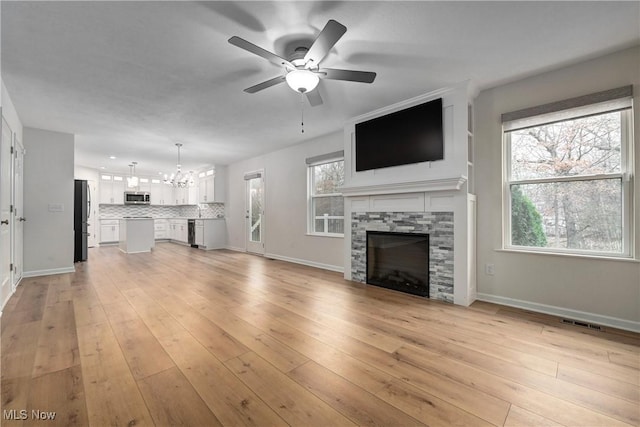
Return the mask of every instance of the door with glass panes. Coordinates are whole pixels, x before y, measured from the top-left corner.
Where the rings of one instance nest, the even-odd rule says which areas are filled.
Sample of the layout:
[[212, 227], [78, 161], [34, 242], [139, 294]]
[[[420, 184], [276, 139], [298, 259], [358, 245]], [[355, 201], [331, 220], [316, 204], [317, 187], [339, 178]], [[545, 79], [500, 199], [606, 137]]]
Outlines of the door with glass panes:
[[246, 200], [245, 222], [246, 226], [246, 244], [247, 252], [263, 255], [265, 251], [264, 246], [264, 175], [263, 171], [259, 171], [245, 174]]
[[245, 222], [246, 226], [247, 246], [247, 252], [264, 255], [264, 171], [260, 171], [245, 174], [246, 200]]

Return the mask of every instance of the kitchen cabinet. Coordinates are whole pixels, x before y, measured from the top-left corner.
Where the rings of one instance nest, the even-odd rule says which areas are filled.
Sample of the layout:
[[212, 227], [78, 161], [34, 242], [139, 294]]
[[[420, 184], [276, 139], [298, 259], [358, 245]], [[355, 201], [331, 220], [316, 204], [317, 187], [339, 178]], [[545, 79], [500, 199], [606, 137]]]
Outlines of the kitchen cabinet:
[[164, 183], [161, 179], [152, 178], [150, 186], [150, 197], [152, 205], [175, 205], [173, 187]]
[[199, 203], [212, 203], [215, 199], [215, 177], [212, 170], [209, 171], [213, 174], [207, 175], [199, 179]]
[[183, 205], [187, 203], [184, 203], [186, 196], [185, 197], [186, 192], [186, 188], [174, 188], [173, 191], [173, 200], [175, 205]]
[[150, 185], [150, 205], [161, 205], [162, 195], [162, 186], [165, 185], [160, 179], [152, 178]]
[[218, 249], [226, 248], [226, 224], [224, 219], [195, 219], [195, 241], [199, 248], [207, 250]]
[[125, 253], [134, 253], [151, 252], [155, 245], [154, 234], [154, 219], [150, 218], [124, 218], [119, 220], [119, 249]]
[[198, 186], [194, 185], [193, 187], [179, 188], [174, 188], [174, 194], [173, 198], [176, 205], [194, 205], [198, 204]]
[[123, 176], [113, 175], [102, 174], [100, 178], [99, 190], [100, 194], [99, 200], [101, 204], [124, 204], [125, 181]]
[[204, 221], [200, 220], [196, 220], [195, 223], [195, 244], [199, 246], [204, 246], [205, 243], [204, 238]]
[[111, 220], [100, 220], [100, 243], [111, 243], [119, 241], [119, 222], [116, 218]]
[[149, 178], [139, 178], [139, 184], [136, 191], [145, 192], [151, 192], [151, 183]]
[[198, 203], [224, 203], [225, 193], [226, 167], [222, 166], [216, 166], [216, 167], [205, 171], [201, 171], [198, 175]]
[[188, 243], [188, 224], [186, 219], [171, 219], [169, 222], [169, 239], [184, 243]]
[[161, 189], [162, 205], [175, 205], [173, 198], [174, 188], [171, 186], [163, 183], [162, 185], [163, 185]]
[[168, 231], [169, 227], [169, 221], [166, 219], [154, 219], [154, 239], [158, 240], [161, 239], [168, 239], [169, 237]]
[[191, 205], [195, 205], [199, 203], [198, 194], [199, 187], [197, 184], [192, 187], [187, 188], [187, 204]]

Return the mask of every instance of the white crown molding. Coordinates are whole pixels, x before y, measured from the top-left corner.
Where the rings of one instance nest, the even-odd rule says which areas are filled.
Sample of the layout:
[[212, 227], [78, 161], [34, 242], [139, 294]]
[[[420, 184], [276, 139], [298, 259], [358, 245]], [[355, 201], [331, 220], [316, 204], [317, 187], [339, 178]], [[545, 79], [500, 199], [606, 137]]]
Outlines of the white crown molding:
[[411, 182], [381, 184], [357, 186], [345, 186], [341, 188], [342, 195], [348, 197], [389, 194], [396, 194], [422, 192], [449, 191], [455, 191], [460, 190], [462, 186], [468, 179], [464, 176]]

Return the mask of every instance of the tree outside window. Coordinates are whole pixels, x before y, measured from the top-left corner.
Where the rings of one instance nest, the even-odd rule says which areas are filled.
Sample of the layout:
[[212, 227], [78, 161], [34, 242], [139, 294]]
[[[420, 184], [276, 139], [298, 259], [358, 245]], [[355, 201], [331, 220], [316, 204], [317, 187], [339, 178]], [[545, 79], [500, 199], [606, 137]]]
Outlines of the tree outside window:
[[344, 232], [344, 203], [340, 188], [344, 183], [344, 161], [341, 159], [319, 164], [309, 166], [310, 195], [309, 200], [309, 231], [314, 234], [342, 236]]
[[511, 131], [504, 134], [508, 145], [507, 172], [507, 192], [509, 199], [510, 245], [576, 252], [592, 252], [616, 254], [623, 254], [625, 249], [625, 211], [630, 193], [625, 182], [627, 145], [624, 121], [628, 120], [629, 110], [622, 110], [569, 119]]

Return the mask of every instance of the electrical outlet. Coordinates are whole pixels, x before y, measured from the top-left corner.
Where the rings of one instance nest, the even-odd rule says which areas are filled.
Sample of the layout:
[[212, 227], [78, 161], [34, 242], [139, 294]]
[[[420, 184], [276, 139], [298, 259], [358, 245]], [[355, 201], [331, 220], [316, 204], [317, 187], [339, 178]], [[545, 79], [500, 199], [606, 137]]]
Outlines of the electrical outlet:
[[485, 274], [488, 275], [494, 275], [495, 273], [495, 265], [490, 263], [486, 264], [485, 265]]

